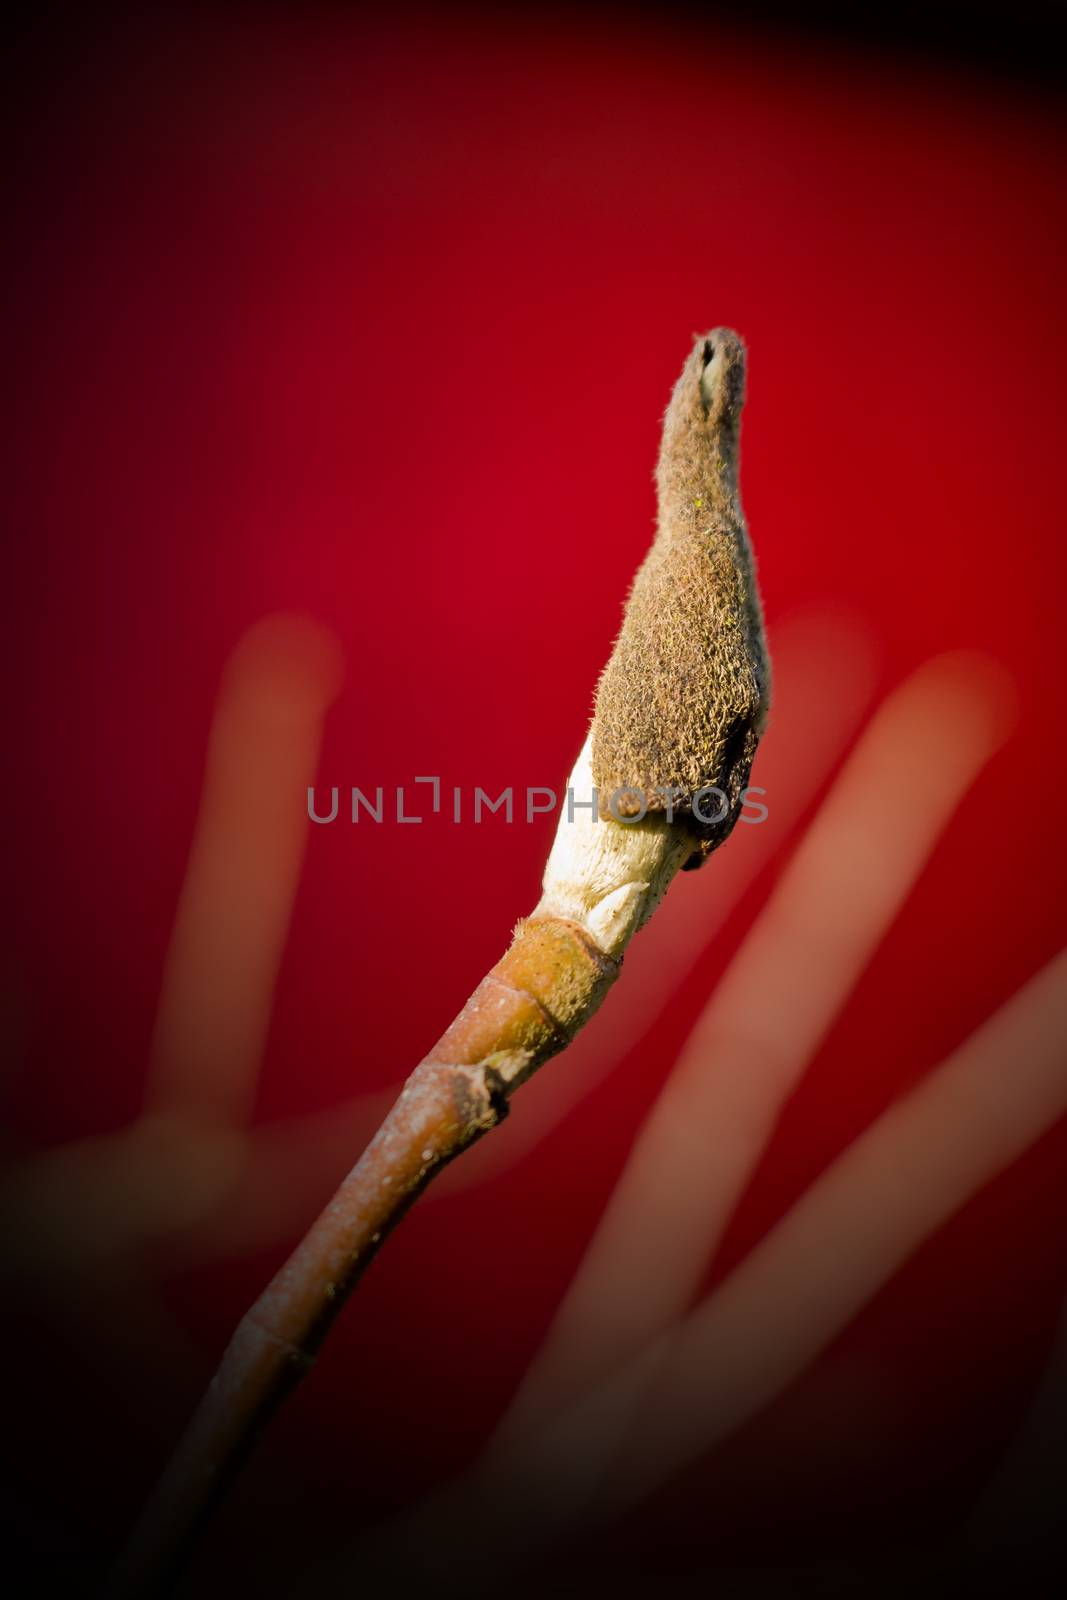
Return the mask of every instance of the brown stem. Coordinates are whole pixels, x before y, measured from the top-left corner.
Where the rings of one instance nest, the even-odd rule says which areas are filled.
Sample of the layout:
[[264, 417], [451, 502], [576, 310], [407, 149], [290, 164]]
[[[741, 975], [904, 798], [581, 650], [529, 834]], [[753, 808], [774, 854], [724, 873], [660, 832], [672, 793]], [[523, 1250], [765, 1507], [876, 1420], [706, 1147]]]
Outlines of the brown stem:
[[509, 1095], [542, 1063], [563, 1048], [597, 1008], [620, 969], [574, 921], [542, 915], [520, 923], [510, 949], [485, 978], [429, 1056], [415, 1069], [371, 1144], [309, 1232], [241, 1322], [210, 1385], [141, 1520], [117, 1576], [117, 1591], [126, 1594], [156, 1593], [172, 1584], [193, 1542], [271, 1416], [308, 1371], [331, 1324], [388, 1234], [440, 1169], [505, 1117]]
[[[656, 541], [635, 582], [621, 632], [598, 690], [589, 772], [608, 835], [571, 823], [550, 854], [539, 913], [519, 925], [512, 945], [408, 1083], [366, 1152], [313, 1228], [243, 1321], [134, 1538], [123, 1572], [125, 1592], [145, 1592], [165, 1582], [267, 1420], [311, 1364], [330, 1324], [387, 1234], [438, 1170], [502, 1119], [510, 1095], [541, 1063], [564, 1047], [596, 1009], [620, 968], [615, 955], [652, 911], [677, 867], [697, 864], [726, 837], [737, 818], [741, 793], [766, 715], [769, 676], [753, 562], [737, 490], [737, 437], [744, 396], [745, 348], [736, 333], [720, 328], [695, 343], [667, 409], [658, 471], [660, 520]], [[723, 817], [673, 821], [674, 803], [689, 803], [710, 787], [728, 802]], [[629, 792], [633, 830], [611, 820], [611, 800]]]

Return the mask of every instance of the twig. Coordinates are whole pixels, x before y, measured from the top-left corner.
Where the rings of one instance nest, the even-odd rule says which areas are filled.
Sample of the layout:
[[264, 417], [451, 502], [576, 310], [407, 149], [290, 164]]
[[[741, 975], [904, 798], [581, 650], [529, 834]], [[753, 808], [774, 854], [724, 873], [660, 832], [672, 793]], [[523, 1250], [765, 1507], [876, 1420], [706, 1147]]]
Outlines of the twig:
[[167, 955], [146, 1092], [146, 1110], [182, 1120], [242, 1128], [248, 1119], [269, 1022], [277, 973], [288, 932], [308, 831], [304, 797], [316, 770], [325, 713], [338, 690], [342, 673], [340, 645], [325, 628], [297, 615], [274, 614], [263, 618], [244, 634], [227, 663], [212, 721], [198, 818]]
[[[758, 595], [737, 484], [739, 424], [744, 395], [745, 354], [738, 336], [721, 328], [697, 341], [678, 381], [666, 416], [658, 470], [660, 517], [656, 540], [636, 579], [619, 639], [600, 685], [595, 722], [569, 784], [576, 797], [594, 802], [590, 811], [565, 808], [546, 869], [543, 896], [531, 918], [519, 924], [513, 944], [410, 1079], [369, 1148], [307, 1236], [239, 1326], [210, 1387], [139, 1526], [120, 1576], [124, 1590], [142, 1592], [165, 1583], [267, 1420], [308, 1369], [334, 1318], [380, 1246], [433, 1176], [501, 1119], [514, 1090], [571, 1039], [597, 1008], [618, 974], [622, 951], [653, 911], [679, 867], [699, 865], [734, 826], [767, 710], [769, 676]], [[726, 798], [707, 804], [712, 787]]]

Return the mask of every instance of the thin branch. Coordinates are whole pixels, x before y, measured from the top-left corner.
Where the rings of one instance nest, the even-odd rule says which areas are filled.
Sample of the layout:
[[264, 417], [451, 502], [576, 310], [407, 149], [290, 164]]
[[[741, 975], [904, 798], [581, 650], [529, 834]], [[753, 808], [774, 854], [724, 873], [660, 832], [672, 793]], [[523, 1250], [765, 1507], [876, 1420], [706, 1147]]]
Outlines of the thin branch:
[[[617, 976], [623, 949], [656, 908], [677, 870], [700, 864], [734, 827], [767, 709], [769, 676], [760, 606], [737, 483], [739, 430], [745, 378], [744, 346], [730, 330], [720, 329], [698, 341], [685, 364], [666, 415], [659, 463], [660, 519], [656, 540], [636, 578], [619, 639], [601, 681], [592, 728], [569, 784], [587, 810], [566, 806], [546, 868], [542, 900], [448, 1031], [413, 1074], [370, 1146], [304, 1240], [243, 1320], [134, 1537], [119, 1578], [127, 1593], [156, 1588], [168, 1579], [265, 1424], [310, 1366], [335, 1316], [386, 1237], [437, 1172], [498, 1123], [514, 1090], [567, 1043], [594, 1013]], [[724, 798], [709, 811], [696, 803], [711, 788]]]
[[247, 1123], [268, 1029], [278, 969], [288, 933], [308, 832], [306, 798], [321, 748], [323, 718], [341, 683], [340, 645], [326, 629], [300, 616], [276, 614], [263, 618], [245, 633], [227, 662], [212, 720], [199, 813], [167, 954], [147, 1084], [146, 1107], [151, 1113], [238, 1127]]

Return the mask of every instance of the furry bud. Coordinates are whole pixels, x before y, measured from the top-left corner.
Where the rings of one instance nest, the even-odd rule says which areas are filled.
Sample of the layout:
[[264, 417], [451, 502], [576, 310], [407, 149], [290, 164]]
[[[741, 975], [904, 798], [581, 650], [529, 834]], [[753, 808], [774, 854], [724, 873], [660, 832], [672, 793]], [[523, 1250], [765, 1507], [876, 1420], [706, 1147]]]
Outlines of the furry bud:
[[[738, 489], [739, 431], [745, 392], [745, 348], [737, 333], [721, 327], [698, 339], [680, 375], [665, 416], [657, 474], [659, 513], [656, 538], [632, 585], [620, 634], [599, 683], [592, 732], [592, 770], [605, 818], [613, 798], [615, 815], [672, 814], [694, 839], [687, 866], [698, 866], [728, 835], [740, 814], [742, 796], [769, 709], [770, 675], [755, 568]], [[701, 791], [721, 791], [722, 800], [703, 798]]]

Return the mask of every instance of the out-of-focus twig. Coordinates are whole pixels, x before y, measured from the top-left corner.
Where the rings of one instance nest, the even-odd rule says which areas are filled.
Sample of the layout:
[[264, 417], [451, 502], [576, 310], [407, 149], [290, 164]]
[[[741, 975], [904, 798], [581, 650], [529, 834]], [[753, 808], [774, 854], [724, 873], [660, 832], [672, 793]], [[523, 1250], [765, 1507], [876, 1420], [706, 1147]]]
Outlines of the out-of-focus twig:
[[342, 669], [339, 647], [326, 629], [300, 616], [271, 615], [253, 626], [243, 637], [226, 666], [210, 734], [200, 810], [167, 956], [146, 1092], [148, 1110], [201, 1122], [244, 1128], [249, 1117], [270, 1018], [278, 969], [289, 927], [308, 831], [306, 794], [315, 777], [325, 712], [339, 689]]
[[650, 1348], [639, 1363], [612, 1388], [620, 1406], [604, 1392], [571, 1414], [553, 1445], [554, 1458], [564, 1436], [587, 1451], [598, 1430], [587, 1425], [590, 1417], [627, 1418], [617, 1456], [594, 1452], [609, 1466], [597, 1497], [602, 1511], [615, 1513], [652, 1492], [780, 1392], [845, 1326], [924, 1241], [979, 1189], [1014, 1160], [1067, 1110], [1067, 1069], [1062, 1054], [1067, 1021], [1067, 959], [1067, 952], [1056, 958], [984, 1024], [953, 1056], [858, 1138], [708, 1300]]

